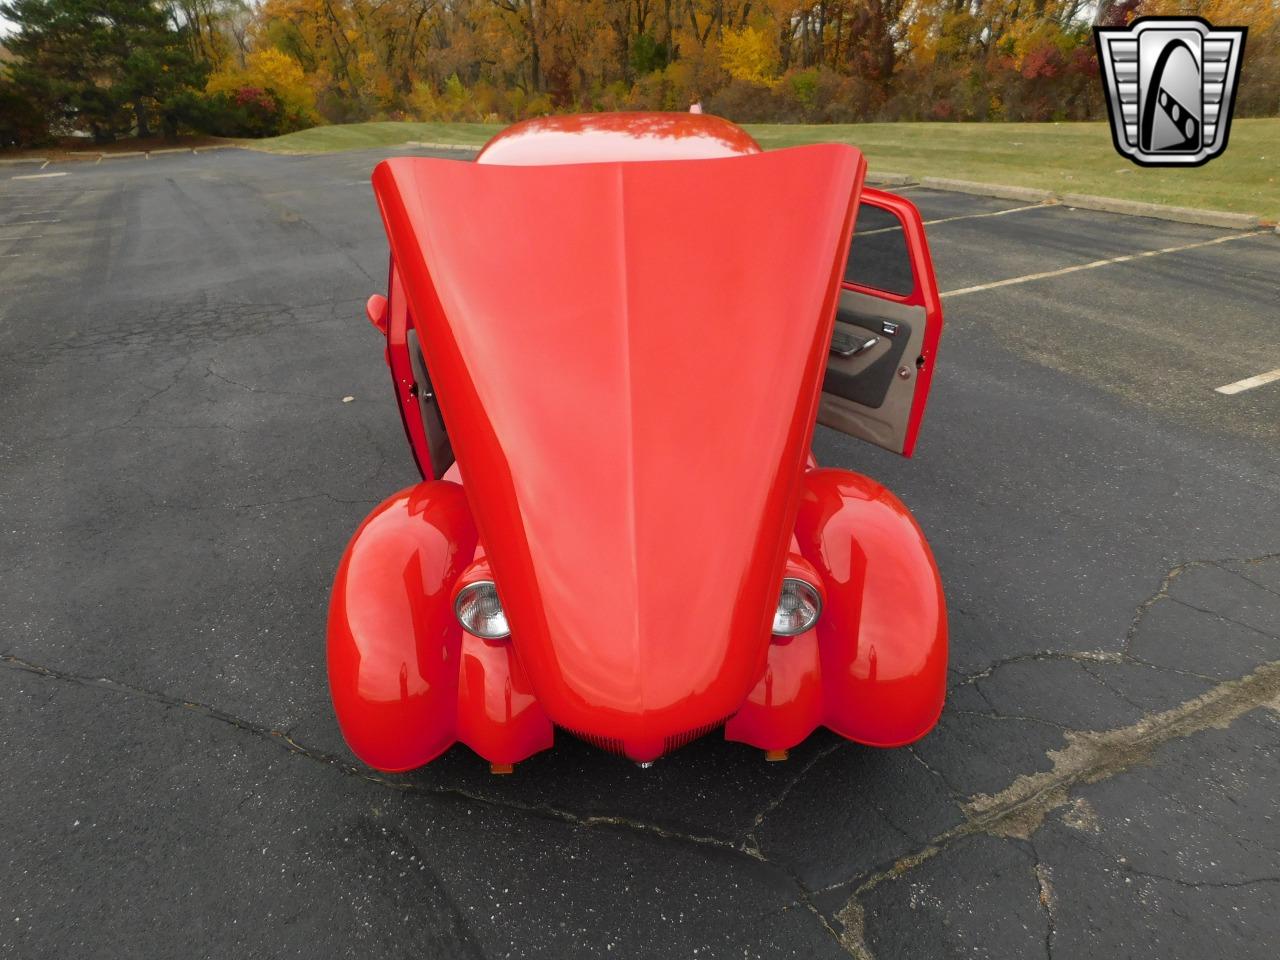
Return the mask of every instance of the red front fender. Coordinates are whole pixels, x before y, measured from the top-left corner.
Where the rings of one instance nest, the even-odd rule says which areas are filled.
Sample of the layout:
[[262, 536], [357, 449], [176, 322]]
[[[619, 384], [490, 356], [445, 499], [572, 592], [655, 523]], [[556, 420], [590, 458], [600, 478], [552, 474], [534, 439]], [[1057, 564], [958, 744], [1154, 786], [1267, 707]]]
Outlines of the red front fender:
[[331, 694], [343, 735], [359, 759], [380, 770], [399, 771], [421, 766], [448, 748], [455, 740], [457, 694], [462, 632], [451, 609], [450, 596], [455, 579], [471, 561], [477, 537], [461, 486], [438, 480], [413, 486], [388, 498], [365, 519], [344, 553], [335, 579], [328, 621], [328, 662]]
[[789, 749], [803, 740], [820, 724], [856, 742], [883, 747], [899, 746], [920, 738], [936, 724], [946, 691], [947, 625], [939, 576], [930, 549], [908, 509], [884, 487], [866, 477], [845, 471], [826, 469], [806, 472], [796, 527], [796, 542], [803, 557], [815, 567], [825, 589], [825, 607], [814, 629], [792, 639], [773, 638], [765, 672], [743, 706], [726, 724], [726, 738], [773, 751]]
[[795, 532], [802, 555], [818, 569], [826, 584], [829, 600], [817, 625], [824, 693], [823, 724], [843, 736], [868, 745], [891, 747], [917, 740], [937, 722], [945, 698], [947, 654], [947, 620], [941, 582], [928, 542], [910, 512], [890, 491], [870, 478], [842, 470], [822, 469], [807, 473]]
[[375, 508], [354, 535], [340, 563], [331, 599], [328, 628], [328, 664], [331, 694], [342, 733], [353, 751], [366, 765], [396, 773], [423, 765], [460, 740], [494, 763], [514, 763], [552, 745], [553, 727], [530, 693], [528, 683], [508, 644], [482, 640], [462, 632], [453, 611], [453, 585], [475, 558], [477, 532], [461, 485], [433, 480], [400, 491]]

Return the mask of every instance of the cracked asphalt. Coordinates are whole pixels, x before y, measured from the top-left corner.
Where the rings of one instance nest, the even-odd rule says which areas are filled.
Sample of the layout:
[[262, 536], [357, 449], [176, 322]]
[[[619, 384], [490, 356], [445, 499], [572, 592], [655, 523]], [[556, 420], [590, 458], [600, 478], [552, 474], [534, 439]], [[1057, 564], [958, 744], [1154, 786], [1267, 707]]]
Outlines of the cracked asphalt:
[[[1280, 928], [1280, 382], [1228, 398], [1212, 388], [1280, 366], [1280, 238], [1265, 234], [944, 299], [948, 321], [919, 453], [907, 462], [820, 428], [817, 459], [870, 473], [902, 495], [933, 542], [948, 595], [953, 639], [949, 701], [937, 730], [909, 750], [869, 750], [819, 732], [779, 764], [712, 734], [644, 770], [568, 737], [503, 778], [461, 746], [417, 773], [386, 777], [359, 766], [344, 747], [327, 700], [323, 641], [328, 585], [345, 542], [371, 505], [415, 479], [376, 338], [361, 317], [364, 298], [385, 286], [385, 247], [366, 177], [380, 153], [288, 157], [222, 152], [53, 168], [65, 177], [0, 181], [0, 752], [0, 955], [18, 957], [913, 957], [1275, 957]], [[908, 188], [927, 219], [961, 218], [929, 229], [943, 291], [1226, 236], [1223, 231], [1048, 206], [983, 218], [1017, 203]]]

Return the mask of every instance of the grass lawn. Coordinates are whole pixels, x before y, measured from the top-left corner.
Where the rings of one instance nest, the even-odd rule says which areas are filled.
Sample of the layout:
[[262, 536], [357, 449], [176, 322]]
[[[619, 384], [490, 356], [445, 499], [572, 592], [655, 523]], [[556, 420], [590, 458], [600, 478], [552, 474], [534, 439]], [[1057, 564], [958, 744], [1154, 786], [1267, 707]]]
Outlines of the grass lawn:
[[387, 121], [321, 126], [262, 140], [245, 142], [249, 147], [275, 153], [292, 154], [322, 153], [402, 144], [408, 141], [416, 141], [481, 146], [493, 135], [503, 128], [503, 124], [400, 122]]
[[[1271, 221], [1280, 218], [1280, 118], [1234, 120], [1227, 152], [1206, 166], [1192, 169], [1142, 168], [1115, 153], [1107, 123], [980, 124], [976, 123], [885, 123], [821, 125], [747, 124], [747, 128], [765, 148], [826, 141], [846, 142], [862, 148], [873, 170], [1038, 187], [1062, 193], [1083, 193], [1176, 205], [1257, 214]], [[411, 140], [480, 145], [502, 125], [382, 122], [320, 127], [254, 143], [256, 148], [285, 153], [308, 153], [392, 145]]]
[[974, 124], [909, 123], [813, 126], [751, 125], [747, 128], [765, 148], [826, 140], [848, 142], [862, 149], [875, 170], [1037, 187], [1064, 193], [1092, 194], [1166, 204], [1257, 214], [1272, 220], [1280, 217], [1280, 118], [1234, 120], [1226, 153], [1202, 167], [1185, 169], [1139, 167], [1115, 152], [1107, 123]]

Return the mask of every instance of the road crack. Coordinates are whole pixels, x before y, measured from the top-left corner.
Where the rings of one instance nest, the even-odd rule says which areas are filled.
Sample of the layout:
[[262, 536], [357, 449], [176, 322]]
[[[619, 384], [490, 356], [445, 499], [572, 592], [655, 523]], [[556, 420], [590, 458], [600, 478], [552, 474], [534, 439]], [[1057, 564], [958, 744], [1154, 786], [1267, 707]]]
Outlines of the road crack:
[[[1068, 803], [1072, 787], [1104, 780], [1147, 761], [1156, 749], [1173, 740], [1185, 738], [1210, 728], [1225, 728], [1246, 714], [1260, 708], [1272, 708], [1280, 696], [1280, 661], [1271, 661], [1244, 677], [1220, 682], [1206, 692], [1171, 709], [1143, 717], [1135, 723], [1105, 731], [1067, 731], [1065, 748], [1049, 751], [1050, 770], [1021, 775], [1000, 793], [976, 795], [960, 806], [965, 819], [960, 824], [933, 837], [921, 847], [877, 872], [831, 885], [816, 892], [828, 892], [855, 886], [851, 895], [836, 917], [846, 925], [842, 941], [852, 956], [865, 956], [862, 897], [884, 882], [901, 876], [965, 838], [981, 834], [1002, 838], [1030, 839], [1050, 812]], [[1267, 877], [1253, 882], [1270, 882]]]
[[1046, 920], [1045, 950], [1048, 960], [1053, 960], [1053, 944], [1056, 928], [1056, 902], [1051, 870], [1042, 860], [1033, 842], [1029, 845], [1035, 861], [1033, 870], [1038, 886], [1038, 901], [1045, 914]]
[[400, 792], [479, 804], [532, 815], [584, 828], [616, 828], [697, 847], [712, 847], [762, 863], [770, 862], [757, 851], [749, 850], [727, 839], [675, 830], [644, 821], [618, 815], [584, 815], [555, 805], [527, 803], [495, 797], [456, 787], [434, 786], [390, 777], [302, 743], [287, 732], [242, 718], [211, 705], [104, 677], [93, 677], [56, 670], [10, 654], [2, 654], [0, 660], [4, 666], [46, 679], [71, 683], [84, 687], [153, 702], [167, 707], [181, 709], [228, 726], [273, 744], [298, 757], [327, 766], [347, 776]]
[[1138, 604], [1119, 651], [1113, 652], [1103, 650], [1065, 651], [1042, 650], [1013, 655], [992, 662], [980, 670], [961, 676], [949, 685], [951, 689], [970, 685], [992, 708], [993, 714], [999, 714], [978, 681], [989, 678], [1004, 667], [1021, 663], [1052, 661], [1079, 663], [1093, 677], [1115, 692], [1113, 688], [1100, 679], [1091, 666], [1126, 663], [1139, 665], [1160, 671], [1216, 682], [1219, 678], [1191, 671], [1154, 663], [1131, 653], [1132, 644], [1148, 613], [1158, 603], [1165, 600], [1271, 639], [1280, 638], [1252, 624], [1234, 619], [1215, 610], [1198, 606], [1188, 601], [1169, 595], [1172, 584], [1187, 571], [1202, 567], [1219, 568], [1268, 593], [1277, 592], [1227, 565], [1254, 565], [1280, 559], [1280, 553], [1269, 553], [1254, 557], [1188, 560], [1177, 564], [1164, 575], [1154, 593]]
[[[457, 787], [437, 786], [386, 776], [338, 756], [307, 745], [296, 739], [291, 733], [242, 718], [211, 705], [104, 677], [94, 677], [57, 670], [8, 653], [0, 655], [0, 665], [42, 678], [147, 701], [166, 707], [180, 709], [222, 724], [269, 743], [297, 757], [327, 767], [343, 775], [384, 789], [456, 803], [474, 804], [548, 820], [583, 829], [612, 829], [704, 850], [712, 849], [776, 870], [795, 888], [796, 904], [804, 908], [838, 944], [844, 945], [844, 938], [811, 900], [811, 892], [792, 871], [768, 859], [755, 844], [667, 828], [661, 825], [621, 815], [584, 815], [562, 807], [495, 797]], [[842, 740], [816, 753], [782, 793], [757, 819], [776, 807], [814, 765], [844, 744]]]
[[766, 819], [783, 804], [793, 791], [819, 763], [849, 743], [849, 741], [839, 740], [816, 752], [803, 764], [792, 779], [788, 781], [773, 799], [757, 813], [741, 842], [738, 848], [751, 855], [764, 860], [758, 841], [758, 831]]
[[1139, 869], [1127, 863], [1117, 863], [1118, 869], [1127, 874], [1145, 879], [1169, 883], [1194, 890], [1211, 889], [1233, 889], [1263, 884], [1280, 884], [1280, 876], [1266, 876], [1223, 881], [1190, 881], [1177, 877], [1169, 876]]

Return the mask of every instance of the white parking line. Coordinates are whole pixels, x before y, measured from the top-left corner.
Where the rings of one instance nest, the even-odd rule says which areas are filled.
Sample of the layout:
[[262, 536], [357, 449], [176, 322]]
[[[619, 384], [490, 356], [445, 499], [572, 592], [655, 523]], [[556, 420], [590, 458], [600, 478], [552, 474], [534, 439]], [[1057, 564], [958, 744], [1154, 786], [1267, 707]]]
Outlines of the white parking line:
[[1215, 392], [1226, 395], [1234, 395], [1275, 381], [1280, 380], [1280, 368], [1215, 388]]
[[23, 241], [28, 241], [42, 239], [42, 235], [36, 235], [32, 236], [16, 236], [10, 237], [4, 236], [0, 236], [0, 242]]
[[1265, 231], [1251, 231], [1220, 237], [1210, 240], [1093, 261], [1055, 270], [1032, 274], [943, 292], [941, 297], [953, 297], [1043, 279], [1056, 277], [1084, 270], [1156, 256], [1209, 246], [1249, 237], [1262, 235]]
[[14, 176], [10, 179], [17, 180], [27, 180], [51, 178], [67, 176], [68, 172], [60, 172], [42, 173]]
[[[931, 220], [922, 221], [924, 226], [930, 226], [964, 220], [999, 216], [1056, 205], [1049, 202], [1041, 202], [1035, 204], [994, 211], [948, 217]], [[899, 225], [856, 233], [857, 238], [882, 233], [900, 230], [902, 226]]]
[[0, 223], [0, 227], [6, 227], [30, 225], [41, 224], [60, 223], [62, 219], [33, 219], [33, 220], [6, 222], [8, 223]]

